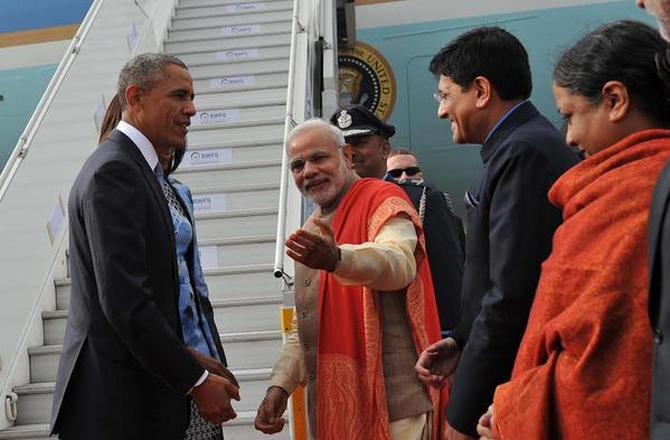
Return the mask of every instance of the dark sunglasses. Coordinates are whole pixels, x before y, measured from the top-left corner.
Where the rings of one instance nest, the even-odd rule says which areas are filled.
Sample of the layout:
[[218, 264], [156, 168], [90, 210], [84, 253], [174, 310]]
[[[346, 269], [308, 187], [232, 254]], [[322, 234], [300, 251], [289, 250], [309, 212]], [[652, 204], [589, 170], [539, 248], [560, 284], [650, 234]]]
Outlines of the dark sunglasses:
[[404, 171], [406, 175], [410, 177], [415, 175], [421, 172], [420, 168], [416, 166], [411, 166], [413, 167], [401, 168], [397, 169], [389, 170], [387, 172], [391, 177], [396, 178], [396, 179], [401, 177]]

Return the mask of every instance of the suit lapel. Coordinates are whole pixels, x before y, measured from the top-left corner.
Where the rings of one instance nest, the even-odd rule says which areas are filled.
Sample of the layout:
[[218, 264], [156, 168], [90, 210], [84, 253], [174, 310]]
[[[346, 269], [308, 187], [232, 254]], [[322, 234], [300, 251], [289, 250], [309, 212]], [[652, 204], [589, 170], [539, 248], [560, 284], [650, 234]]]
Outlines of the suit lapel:
[[179, 288], [178, 290], [179, 282], [177, 269], [176, 248], [172, 219], [165, 197], [154, 172], [150, 167], [135, 144], [125, 134], [118, 130], [114, 130], [108, 138], [121, 146], [123, 151], [127, 153], [139, 166], [143, 176], [150, 188], [152, 194], [159, 206], [162, 218], [171, 248], [175, 251], [171, 253], [172, 265], [172, 274], [174, 285], [177, 286], [174, 293], [176, 301], [178, 302]]

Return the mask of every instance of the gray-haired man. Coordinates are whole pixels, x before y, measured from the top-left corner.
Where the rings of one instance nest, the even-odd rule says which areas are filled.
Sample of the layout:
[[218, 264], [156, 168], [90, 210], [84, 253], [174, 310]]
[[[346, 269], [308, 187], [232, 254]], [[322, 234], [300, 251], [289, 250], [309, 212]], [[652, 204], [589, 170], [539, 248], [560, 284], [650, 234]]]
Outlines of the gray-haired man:
[[68, 207], [72, 288], [69, 316], [58, 373], [52, 413], [52, 430], [66, 440], [106, 440], [183, 439], [188, 425], [190, 394], [204, 418], [213, 423], [221, 423], [236, 416], [229, 402], [231, 397], [239, 399], [238, 390], [229, 380], [207, 372], [187, 351], [183, 343], [177, 301], [179, 297], [175, 243], [170, 213], [155, 173], [159, 156], [169, 149], [183, 148], [190, 119], [195, 113], [192, 79], [185, 65], [177, 58], [160, 54], [142, 54], [129, 61], [120, 73], [117, 93], [122, 105], [122, 121], [106, 140], [85, 162], [71, 190]]

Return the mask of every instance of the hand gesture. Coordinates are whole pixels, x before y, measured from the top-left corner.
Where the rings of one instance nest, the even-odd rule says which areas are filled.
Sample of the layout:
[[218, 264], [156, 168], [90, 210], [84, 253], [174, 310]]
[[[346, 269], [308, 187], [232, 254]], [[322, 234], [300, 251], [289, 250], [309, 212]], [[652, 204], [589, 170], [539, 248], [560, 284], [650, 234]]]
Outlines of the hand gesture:
[[226, 379], [211, 372], [202, 384], [194, 388], [191, 393], [200, 414], [204, 419], [213, 424], [220, 424], [229, 420], [233, 419], [237, 416], [231, 405], [231, 399], [240, 400], [239, 389]]
[[319, 229], [320, 234], [315, 234], [304, 229], [299, 229], [291, 235], [285, 243], [287, 248], [286, 253], [289, 257], [302, 264], [311, 268], [325, 270], [331, 272], [335, 269], [340, 259], [340, 251], [335, 240], [333, 232], [329, 225], [319, 219], [315, 218], [312, 223]]
[[454, 338], [446, 338], [433, 344], [421, 353], [416, 364], [415, 368], [421, 381], [426, 384], [440, 389], [446, 385], [446, 380], [455, 370], [458, 364], [460, 357], [460, 349]]
[[495, 409], [493, 404], [489, 406], [487, 413], [486, 413], [480, 417], [477, 427], [477, 433], [481, 436], [479, 440], [495, 440], [493, 429], [495, 421]]
[[260, 431], [266, 434], [273, 434], [282, 431], [285, 423], [283, 416], [287, 406], [288, 396], [285, 390], [276, 386], [271, 386], [268, 390], [264, 399], [259, 406], [255, 422], [255, 428]]

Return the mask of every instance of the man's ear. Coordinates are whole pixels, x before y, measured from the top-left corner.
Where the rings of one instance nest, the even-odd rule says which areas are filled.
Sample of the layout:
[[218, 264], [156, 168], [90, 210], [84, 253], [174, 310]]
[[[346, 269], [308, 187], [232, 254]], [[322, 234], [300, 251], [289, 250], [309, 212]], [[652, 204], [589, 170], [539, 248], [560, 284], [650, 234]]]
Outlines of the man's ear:
[[139, 104], [142, 96], [142, 90], [139, 86], [135, 85], [131, 85], [125, 89], [125, 95], [126, 101], [129, 107], [133, 107]]
[[485, 77], [481, 76], [477, 76], [474, 80], [471, 86], [474, 90], [476, 99], [475, 106], [480, 109], [486, 107], [490, 101], [492, 96], [492, 86], [489, 80]]
[[389, 156], [391, 149], [390, 143], [389, 143], [388, 139], [382, 138], [383, 140], [381, 147], [382, 149], [382, 156], [385, 161]]
[[619, 122], [628, 115], [631, 109], [631, 102], [629, 93], [625, 85], [619, 81], [609, 81], [602, 87], [602, 100], [607, 109], [610, 122]]
[[348, 168], [351, 168], [352, 164], [353, 149], [352, 148], [351, 144], [347, 143], [342, 147], [342, 153], [343, 155]]

